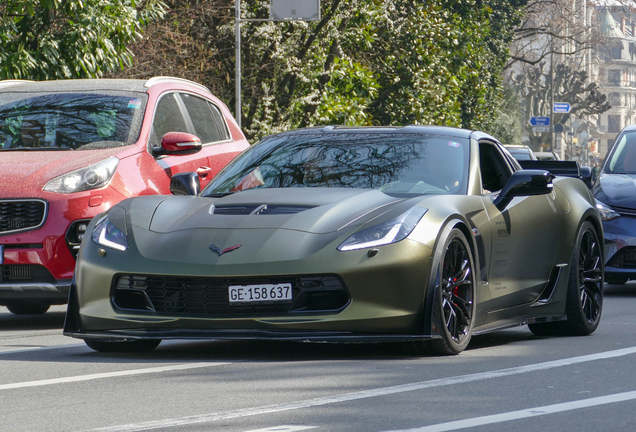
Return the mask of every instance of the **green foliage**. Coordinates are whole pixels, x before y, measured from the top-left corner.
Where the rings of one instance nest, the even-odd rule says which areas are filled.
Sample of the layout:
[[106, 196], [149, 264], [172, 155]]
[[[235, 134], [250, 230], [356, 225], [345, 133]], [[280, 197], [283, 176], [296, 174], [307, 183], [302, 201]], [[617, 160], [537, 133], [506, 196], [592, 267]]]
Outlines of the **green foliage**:
[[0, 79], [28, 79], [41, 80], [98, 77], [107, 71], [128, 66], [132, 63], [132, 54], [127, 45], [139, 38], [143, 26], [162, 16], [165, 6], [161, 0], [4, 0], [0, 6]]
[[[501, 74], [507, 59], [514, 26], [519, 23], [526, 0], [321, 0], [321, 21], [243, 22], [241, 34], [242, 92], [241, 121], [245, 132], [252, 140], [274, 132], [297, 127], [326, 124], [369, 125], [435, 124], [495, 130], [495, 114], [502, 101]], [[118, 76], [140, 76], [163, 73], [191, 79], [204, 83], [218, 96], [234, 109], [235, 35], [234, 0], [167, 0], [171, 11], [168, 19], [151, 26], [149, 40], [132, 48], [136, 55], [135, 65]], [[242, 0], [242, 19], [260, 19], [269, 17], [269, 0]]]

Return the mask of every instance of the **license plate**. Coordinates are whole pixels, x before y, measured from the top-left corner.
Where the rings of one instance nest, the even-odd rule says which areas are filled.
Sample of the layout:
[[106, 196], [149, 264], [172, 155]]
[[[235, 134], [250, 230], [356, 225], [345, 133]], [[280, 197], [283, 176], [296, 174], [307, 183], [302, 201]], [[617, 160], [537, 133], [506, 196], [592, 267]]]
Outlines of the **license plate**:
[[0, 245], [0, 264], [3, 264], [4, 256], [4, 245]]
[[237, 285], [229, 286], [229, 299], [230, 303], [246, 302], [279, 301], [287, 301], [292, 300], [292, 287], [291, 283], [284, 283], [282, 284], [269, 284], [247, 285]]

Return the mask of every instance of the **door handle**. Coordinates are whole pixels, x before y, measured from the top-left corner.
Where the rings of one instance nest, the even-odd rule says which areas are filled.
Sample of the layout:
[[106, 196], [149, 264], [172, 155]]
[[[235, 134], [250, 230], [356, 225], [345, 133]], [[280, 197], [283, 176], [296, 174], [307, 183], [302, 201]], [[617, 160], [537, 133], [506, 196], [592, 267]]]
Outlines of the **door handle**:
[[203, 167], [199, 167], [196, 171], [197, 175], [201, 177], [205, 177], [209, 175], [210, 174], [212, 170], [210, 167], [204, 166]]

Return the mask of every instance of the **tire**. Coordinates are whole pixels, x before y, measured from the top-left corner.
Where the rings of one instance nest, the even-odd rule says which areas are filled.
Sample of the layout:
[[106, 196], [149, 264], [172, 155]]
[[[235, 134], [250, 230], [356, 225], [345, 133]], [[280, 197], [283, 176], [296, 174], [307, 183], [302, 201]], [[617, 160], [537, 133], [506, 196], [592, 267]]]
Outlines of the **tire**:
[[605, 278], [605, 282], [609, 284], [621, 285], [626, 283], [628, 279], [627, 277], [615, 276], [609, 276], [608, 274]]
[[6, 305], [7, 309], [14, 314], [19, 315], [26, 315], [31, 314], [38, 315], [46, 313], [50, 307], [50, 304], [46, 303], [30, 301], [19, 301]]
[[579, 336], [588, 335], [594, 332], [599, 324], [602, 312], [603, 298], [603, 287], [604, 265], [601, 253], [601, 246], [595, 229], [589, 221], [585, 221], [580, 227], [571, 259], [568, 288], [566, 299], [566, 321], [532, 324], [528, 326], [535, 335], [564, 335]]
[[161, 339], [149, 339], [131, 340], [119, 341], [100, 339], [84, 339], [84, 341], [88, 347], [96, 351], [103, 352], [118, 352], [122, 353], [126, 352], [130, 353], [135, 352], [149, 352], [153, 350], [161, 343]]
[[450, 232], [443, 246], [443, 258], [436, 277], [435, 300], [433, 317], [440, 316], [440, 326], [441, 338], [425, 342], [423, 347], [426, 352], [433, 355], [456, 355], [463, 351], [470, 341], [474, 324], [474, 315], [476, 304], [476, 278], [474, 270], [474, 260], [466, 237], [459, 229], [455, 228]]

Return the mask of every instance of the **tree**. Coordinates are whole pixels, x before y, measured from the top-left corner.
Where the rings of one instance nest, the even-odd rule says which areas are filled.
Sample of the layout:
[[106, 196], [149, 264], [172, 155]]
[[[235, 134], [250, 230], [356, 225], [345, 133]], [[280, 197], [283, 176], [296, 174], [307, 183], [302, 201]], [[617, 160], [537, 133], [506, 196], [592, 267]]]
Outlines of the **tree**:
[[132, 63], [132, 53], [127, 46], [140, 38], [141, 29], [151, 21], [161, 17], [165, 6], [161, 0], [64, 0], [3, 0], [0, 4], [0, 79], [30, 79], [39, 80], [98, 77], [107, 71], [128, 66]]
[[[598, 91], [598, 86], [594, 83], [589, 83], [586, 71], [576, 70], [565, 64], [557, 64], [554, 69], [554, 100], [571, 104], [570, 114], [554, 114], [554, 124], [565, 124], [571, 115], [575, 114], [580, 117], [603, 113], [611, 108], [606, 96]], [[551, 108], [551, 96], [552, 80], [549, 68], [544, 62], [535, 66], [526, 68], [523, 72], [513, 77], [513, 84], [525, 100], [525, 112], [537, 116], [541, 115], [549, 116]], [[525, 124], [533, 148], [537, 148], [543, 144], [547, 144], [548, 135], [539, 134], [532, 132], [530, 124]]]
[[[493, 114], [501, 100], [501, 72], [508, 58], [508, 45], [512, 39], [514, 26], [520, 23], [522, 7], [528, 0], [346, 0], [323, 0], [320, 22], [247, 22], [242, 24], [242, 124], [246, 133], [252, 138], [295, 127], [322, 124], [371, 124], [396, 125], [427, 123], [488, 129], [493, 126]], [[231, 107], [234, 103], [234, 2], [230, 0], [168, 0], [170, 10], [165, 19], [152, 25], [147, 38], [131, 48], [136, 55], [133, 67], [110, 76], [138, 77], [165, 72], [204, 83]], [[243, 18], [268, 18], [269, 1], [244, 0], [242, 4]]]

